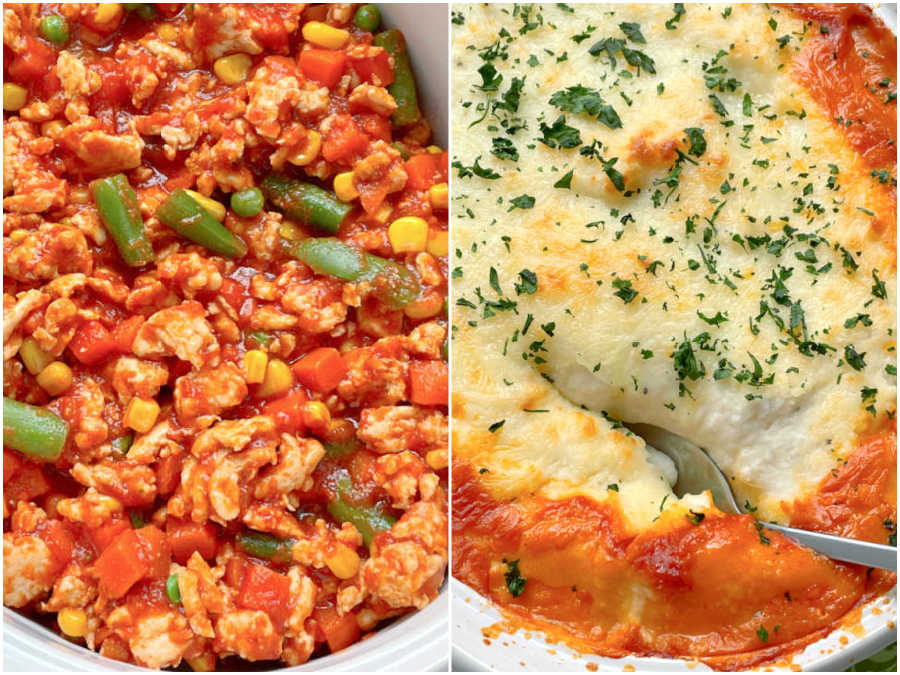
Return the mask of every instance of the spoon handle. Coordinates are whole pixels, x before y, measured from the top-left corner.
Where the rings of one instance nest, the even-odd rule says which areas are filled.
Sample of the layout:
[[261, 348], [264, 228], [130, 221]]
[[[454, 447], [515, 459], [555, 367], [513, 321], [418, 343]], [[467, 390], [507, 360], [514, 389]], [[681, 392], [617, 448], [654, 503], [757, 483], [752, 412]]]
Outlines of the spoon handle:
[[824, 554], [832, 559], [860, 564], [872, 567], [897, 571], [897, 547], [852, 539], [779, 525], [765, 522], [764, 526], [769, 529], [776, 530], [806, 546]]

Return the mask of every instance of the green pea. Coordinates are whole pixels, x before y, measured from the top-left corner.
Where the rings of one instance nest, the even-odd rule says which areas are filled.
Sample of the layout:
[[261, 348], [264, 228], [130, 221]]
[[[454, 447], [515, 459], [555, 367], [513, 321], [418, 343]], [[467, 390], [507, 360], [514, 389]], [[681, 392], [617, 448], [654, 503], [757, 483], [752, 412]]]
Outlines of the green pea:
[[263, 209], [264, 203], [264, 198], [262, 192], [259, 188], [251, 188], [233, 193], [230, 200], [231, 208], [238, 216], [246, 218], [256, 216]]
[[166, 584], [166, 592], [169, 599], [173, 604], [180, 604], [182, 600], [178, 583], [178, 577], [177, 573], [173, 573], [168, 578]]
[[58, 15], [47, 15], [42, 18], [40, 25], [41, 35], [54, 44], [60, 46], [66, 43], [69, 38], [69, 29], [66, 20], [62, 17]]
[[356, 13], [354, 19], [356, 26], [363, 30], [371, 32], [376, 30], [380, 24], [381, 18], [380, 11], [376, 5], [372, 4], [367, 4], [359, 8]]
[[129, 450], [133, 442], [133, 434], [129, 433], [114, 439], [111, 443], [112, 447], [119, 453], [124, 454]]
[[134, 11], [142, 20], [153, 20], [156, 16], [156, 8], [150, 3], [125, 3], [125, 8], [129, 11]]

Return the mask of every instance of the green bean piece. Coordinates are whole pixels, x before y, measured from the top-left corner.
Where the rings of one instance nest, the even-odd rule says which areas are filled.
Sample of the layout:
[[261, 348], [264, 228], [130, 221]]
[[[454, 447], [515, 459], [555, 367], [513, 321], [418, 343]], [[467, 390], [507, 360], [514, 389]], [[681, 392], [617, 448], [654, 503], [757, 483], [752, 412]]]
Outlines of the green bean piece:
[[398, 106], [392, 117], [392, 121], [395, 127], [404, 127], [418, 122], [421, 118], [421, 112], [418, 103], [416, 84], [411, 65], [405, 39], [401, 31], [396, 29], [391, 29], [375, 35], [374, 44], [387, 50], [394, 58], [394, 81], [388, 88]]
[[270, 203], [289, 218], [315, 227], [325, 233], [336, 234], [343, 220], [353, 207], [342, 202], [333, 193], [314, 185], [275, 174], [271, 174], [264, 179], [261, 185], [263, 193]]
[[242, 550], [250, 555], [279, 563], [286, 564], [292, 562], [292, 555], [291, 550], [293, 542], [289, 539], [281, 539], [270, 534], [252, 531], [246, 531], [237, 535], [236, 542]]
[[69, 431], [68, 423], [52, 411], [4, 397], [3, 402], [3, 440], [4, 446], [20, 452], [32, 458], [47, 461], [56, 461], [61, 454]]
[[178, 582], [178, 573], [173, 573], [168, 578], [166, 584], [166, 594], [171, 602], [176, 605], [181, 604], [182, 599]]
[[397, 519], [384, 513], [380, 507], [349, 504], [339, 496], [328, 504], [328, 511], [338, 521], [352, 523], [360, 533], [366, 546], [370, 546], [375, 536], [380, 532], [390, 529]]
[[243, 257], [247, 252], [247, 245], [212, 216], [192, 197], [182, 188], [172, 193], [159, 208], [156, 214], [160, 221], [183, 236], [215, 253], [231, 258]]
[[111, 442], [112, 447], [119, 453], [124, 454], [128, 452], [133, 442], [133, 433], [128, 433], [119, 437], [118, 437]]
[[56, 15], [48, 15], [41, 18], [40, 29], [42, 36], [55, 45], [60, 46], [64, 45], [69, 39], [70, 34], [67, 22], [62, 16]]
[[123, 174], [118, 174], [92, 181], [90, 187], [102, 221], [112, 237], [123, 259], [129, 266], [138, 267], [152, 262], [154, 258], [153, 248], [147, 238], [136, 194]]
[[232, 210], [239, 216], [245, 218], [253, 217], [260, 213], [264, 206], [264, 198], [261, 190], [255, 187], [236, 192], [231, 195], [230, 202]]
[[334, 276], [344, 281], [372, 281], [377, 297], [387, 305], [398, 310], [419, 296], [420, 290], [419, 283], [409, 270], [395, 261], [364, 253], [335, 238], [322, 237], [304, 240], [294, 245], [290, 252], [295, 257], [308, 265], [317, 273]]
[[375, 31], [380, 26], [381, 18], [380, 11], [376, 5], [371, 4], [367, 4], [360, 7], [356, 12], [354, 18], [354, 22], [356, 26], [363, 30], [371, 32]]

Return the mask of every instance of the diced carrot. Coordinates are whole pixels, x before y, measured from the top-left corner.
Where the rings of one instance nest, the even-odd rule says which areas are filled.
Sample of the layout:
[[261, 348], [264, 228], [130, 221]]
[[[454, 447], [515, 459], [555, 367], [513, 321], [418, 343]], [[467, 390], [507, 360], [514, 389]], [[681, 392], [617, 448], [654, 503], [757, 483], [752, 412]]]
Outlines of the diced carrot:
[[263, 409], [263, 414], [272, 416], [279, 430], [284, 432], [299, 433], [304, 429], [303, 412], [303, 404], [309, 399], [302, 390], [298, 389], [281, 398], [268, 402]]
[[117, 536], [126, 530], [132, 529], [130, 521], [126, 518], [120, 518], [104, 524], [99, 527], [88, 529], [88, 535], [97, 555], [101, 555]]
[[145, 576], [148, 568], [142, 558], [140, 549], [141, 543], [135, 531], [129, 529], [118, 535], [106, 548], [94, 564], [94, 570], [99, 580], [100, 589], [110, 598], [117, 599], [125, 595], [136, 582]]
[[115, 343], [110, 333], [99, 321], [90, 320], [83, 323], [76, 332], [68, 347], [77, 359], [85, 365], [96, 365], [106, 359], [115, 349]]
[[353, 68], [355, 69], [361, 80], [372, 83], [377, 79], [379, 80], [379, 86], [387, 86], [394, 82], [394, 73], [390, 63], [390, 55], [386, 50], [382, 50], [375, 56], [358, 59], [354, 59], [352, 63]]
[[116, 350], [123, 353], [130, 353], [137, 334], [145, 320], [143, 316], [137, 315], [127, 319], [115, 327], [112, 333], [112, 337]]
[[359, 129], [354, 120], [349, 115], [343, 114], [335, 116], [323, 141], [321, 150], [323, 158], [330, 162], [342, 162], [347, 165], [357, 156], [361, 154], [367, 149], [369, 142], [369, 137]]
[[18, 501], [29, 501], [48, 492], [51, 486], [44, 474], [42, 467], [27, 462], [9, 481], [4, 484], [4, 497], [14, 503]]
[[416, 190], [425, 190], [435, 184], [436, 173], [438, 171], [436, 155], [430, 154], [421, 154], [410, 157], [406, 162], [405, 168], [408, 176], [407, 187]]
[[448, 399], [448, 365], [443, 361], [413, 361], [410, 365], [409, 371], [410, 383], [410, 402], [419, 405], [447, 405]]
[[166, 524], [166, 531], [173, 556], [178, 563], [184, 565], [193, 553], [198, 552], [204, 559], [211, 560], [217, 553], [217, 541], [215, 525], [209, 522], [202, 524], [169, 519]]
[[246, 566], [237, 598], [237, 604], [248, 609], [255, 609], [267, 612], [279, 630], [290, 614], [290, 581], [287, 576], [274, 571], [260, 564], [251, 563]]
[[438, 156], [438, 160], [439, 182], [448, 182], [449, 168], [449, 153], [445, 150]]
[[303, 49], [300, 55], [300, 68], [306, 77], [316, 81], [328, 88], [333, 88], [338, 82], [342, 76], [346, 66], [347, 58], [344, 52], [325, 49], [313, 49]]
[[359, 640], [361, 632], [357, 620], [356, 613], [350, 612], [340, 615], [335, 607], [326, 607], [324, 608], [316, 608], [313, 613], [313, 617], [316, 621], [321, 636], [327, 643], [331, 652], [336, 652], [349, 646]]
[[180, 474], [182, 469], [184, 457], [179, 454], [174, 454], [157, 460], [155, 469], [157, 485], [157, 493], [160, 495], [167, 495], [171, 493], [176, 489], [180, 482]]
[[3, 484], [5, 485], [17, 472], [21, 470], [24, 465], [24, 461], [14, 452], [4, 449], [3, 452]]
[[337, 387], [348, 371], [348, 367], [337, 348], [323, 347], [312, 350], [294, 364], [291, 368], [301, 384], [316, 392], [323, 393], [328, 393]]

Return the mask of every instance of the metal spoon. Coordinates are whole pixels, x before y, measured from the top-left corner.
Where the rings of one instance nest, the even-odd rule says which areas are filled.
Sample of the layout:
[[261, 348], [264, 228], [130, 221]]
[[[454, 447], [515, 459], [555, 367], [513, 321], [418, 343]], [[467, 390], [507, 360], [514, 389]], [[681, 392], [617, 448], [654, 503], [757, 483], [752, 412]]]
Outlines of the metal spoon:
[[[688, 494], [697, 494], [709, 490], [715, 504], [721, 511], [738, 514], [744, 513], [736, 500], [726, 476], [706, 451], [684, 438], [656, 426], [645, 424], [626, 424], [627, 428], [637, 435], [642, 437], [648, 445], [660, 451], [673, 460], [679, 476], [673, 488], [678, 497]], [[801, 544], [824, 554], [833, 559], [897, 571], [897, 547], [890, 546], [789, 527], [765, 522], [765, 527], [780, 532]]]

